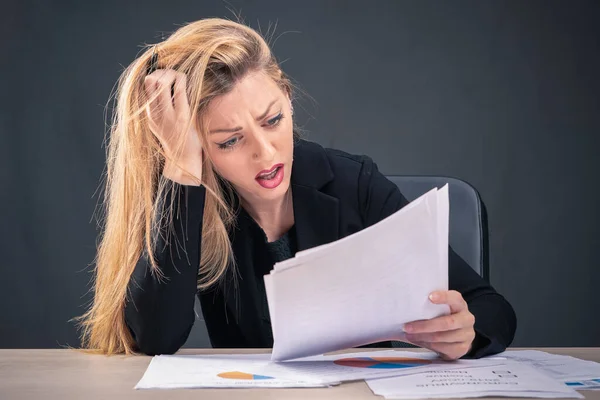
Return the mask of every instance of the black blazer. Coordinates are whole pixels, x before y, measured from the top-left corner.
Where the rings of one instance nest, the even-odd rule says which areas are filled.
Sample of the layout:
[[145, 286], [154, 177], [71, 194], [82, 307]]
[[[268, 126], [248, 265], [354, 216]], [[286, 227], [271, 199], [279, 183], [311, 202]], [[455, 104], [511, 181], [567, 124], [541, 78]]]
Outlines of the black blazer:
[[[179, 215], [174, 224], [175, 229], [165, 239], [159, 239], [155, 256], [167, 280], [162, 281], [149, 273], [149, 262], [144, 254], [138, 262], [129, 284], [130, 296], [125, 308], [125, 319], [140, 352], [148, 354], [170, 354], [175, 352], [186, 342], [195, 319], [194, 307], [195, 295], [199, 297], [211, 342], [214, 347], [234, 348], [243, 347], [272, 347], [273, 341], [264, 286], [263, 276], [269, 272], [274, 263], [266, 250], [266, 237], [263, 231], [243, 209], [238, 210], [236, 228], [229, 234], [237, 266], [237, 281], [229, 270], [221, 284], [207, 291], [198, 292], [196, 286], [200, 253], [203, 208], [206, 193], [204, 187], [175, 185], [175, 191], [168, 194], [177, 196], [175, 215]], [[379, 172], [375, 163], [369, 157], [351, 155], [338, 150], [326, 149], [315, 143], [299, 140], [295, 145], [291, 179], [297, 246], [299, 251], [330, 242], [355, 233], [385, 218], [409, 203], [395, 185]], [[516, 327], [516, 317], [510, 304], [489, 285], [450, 248], [449, 253], [449, 288], [461, 292], [475, 318], [476, 339], [472, 351], [465, 357], [478, 357], [503, 351], [512, 342]]]

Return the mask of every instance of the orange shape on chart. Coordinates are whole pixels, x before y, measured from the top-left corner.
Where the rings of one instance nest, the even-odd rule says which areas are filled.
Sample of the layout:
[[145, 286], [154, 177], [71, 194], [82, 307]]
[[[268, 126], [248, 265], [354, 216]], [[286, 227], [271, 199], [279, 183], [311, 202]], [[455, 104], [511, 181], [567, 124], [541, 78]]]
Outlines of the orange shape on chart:
[[216, 376], [227, 379], [250, 380], [256, 380], [273, 379], [272, 377], [260, 375], [256, 375], [242, 372], [238, 371], [231, 371], [227, 372], [220, 373]]

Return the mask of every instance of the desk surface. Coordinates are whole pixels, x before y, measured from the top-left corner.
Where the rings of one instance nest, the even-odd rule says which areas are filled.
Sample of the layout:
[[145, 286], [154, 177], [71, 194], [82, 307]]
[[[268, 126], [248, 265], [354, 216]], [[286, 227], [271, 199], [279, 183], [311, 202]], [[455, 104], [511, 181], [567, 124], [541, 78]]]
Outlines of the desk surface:
[[[50, 400], [59, 399], [83, 399], [87, 400], [104, 399], [118, 400], [123, 399], [240, 399], [248, 400], [257, 399], [331, 399], [371, 399], [382, 398], [373, 394], [364, 382], [352, 382], [329, 388], [273, 389], [218, 389], [134, 390], [133, 388], [145, 371], [152, 358], [144, 356], [114, 356], [110, 357], [84, 354], [75, 350], [70, 350], [0, 349], [0, 400], [17, 399], [21, 400], [40, 399]], [[579, 358], [600, 362], [600, 348], [539, 348], [550, 353], [571, 355]], [[178, 354], [203, 354], [230, 353], [233, 351], [205, 349], [184, 349]], [[585, 399], [600, 400], [600, 391], [583, 391]], [[234, 350], [240, 353], [264, 352], [262, 350]]]

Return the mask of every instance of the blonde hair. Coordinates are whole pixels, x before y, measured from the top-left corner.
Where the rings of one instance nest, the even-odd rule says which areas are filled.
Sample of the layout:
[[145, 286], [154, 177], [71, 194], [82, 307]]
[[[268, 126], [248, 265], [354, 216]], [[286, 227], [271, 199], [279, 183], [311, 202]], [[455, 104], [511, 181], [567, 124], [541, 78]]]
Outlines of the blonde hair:
[[[215, 18], [197, 21], [181, 27], [164, 41], [152, 47], [148, 46], [140, 57], [125, 69], [119, 80], [115, 97], [116, 104], [108, 144], [104, 205], [105, 215], [102, 234], [95, 262], [93, 285], [94, 291], [93, 301], [88, 311], [80, 317], [82, 332], [82, 348], [104, 354], [135, 353], [134, 341], [125, 323], [124, 313], [128, 284], [137, 262], [144, 252], [153, 255], [156, 236], [163, 226], [172, 226], [173, 206], [163, 207], [168, 191], [174, 187], [162, 175], [166, 155], [148, 126], [145, 109], [151, 100], [145, 95], [144, 82], [149, 61], [155, 50], [158, 56], [158, 68], [175, 70], [187, 75], [187, 92], [191, 113], [189, 124], [196, 124], [203, 144], [206, 144], [203, 116], [210, 102], [215, 98], [231, 91], [236, 82], [250, 72], [263, 72], [273, 79], [285, 93], [291, 96], [291, 83], [281, 70], [265, 40], [254, 30], [240, 23]], [[198, 289], [204, 289], [216, 284], [234, 262], [228, 232], [234, 220], [234, 211], [226, 200], [229, 193], [221, 183], [205, 153], [201, 181], [207, 192], [203, 221], [201, 257], [198, 278]], [[150, 255], [152, 273], [161, 278], [160, 267]], [[181, 136], [176, 154], [180, 154], [185, 138]]]

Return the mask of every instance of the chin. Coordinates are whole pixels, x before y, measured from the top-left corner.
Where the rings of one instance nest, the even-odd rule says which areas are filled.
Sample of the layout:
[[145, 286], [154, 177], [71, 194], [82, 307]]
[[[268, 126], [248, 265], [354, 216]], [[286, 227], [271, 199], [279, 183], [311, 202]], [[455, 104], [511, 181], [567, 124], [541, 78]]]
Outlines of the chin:
[[257, 184], [257, 188], [254, 192], [256, 196], [263, 200], [269, 201], [271, 200], [275, 200], [279, 199], [285, 195], [288, 190], [290, 186], [290, 181], [283, 181], [280, 185], [275, 188], [271, 189], [264, 188]]

